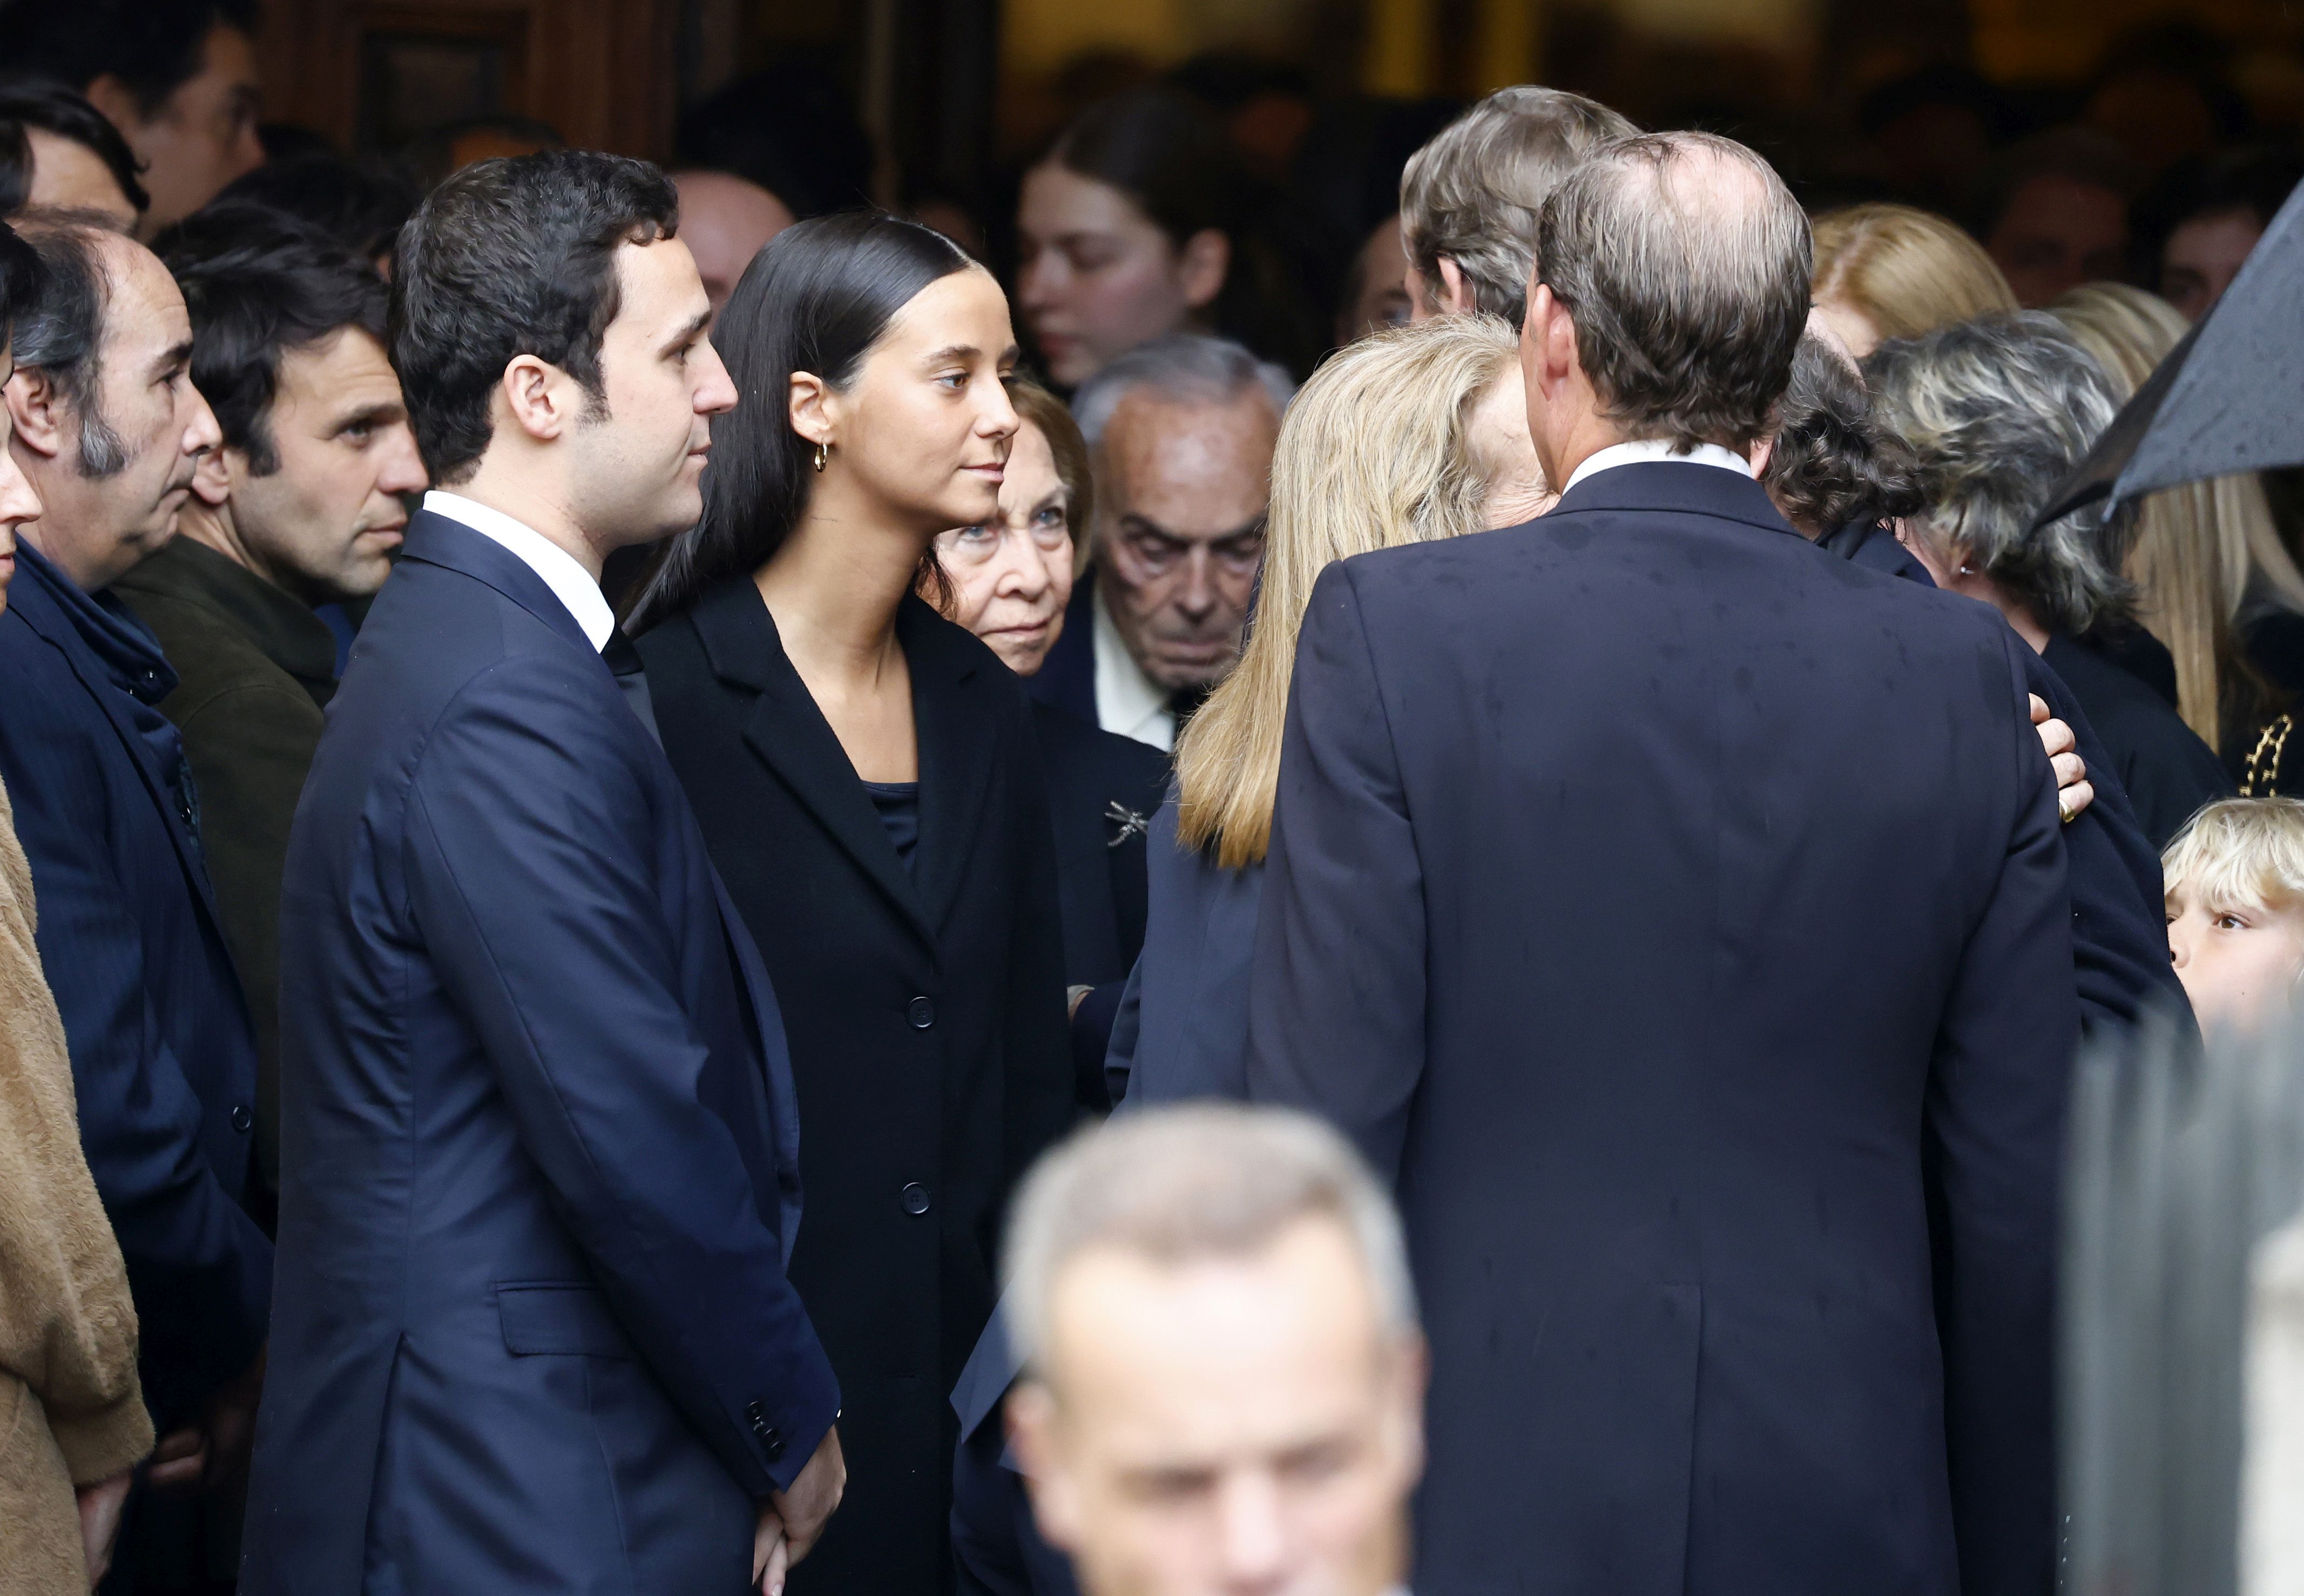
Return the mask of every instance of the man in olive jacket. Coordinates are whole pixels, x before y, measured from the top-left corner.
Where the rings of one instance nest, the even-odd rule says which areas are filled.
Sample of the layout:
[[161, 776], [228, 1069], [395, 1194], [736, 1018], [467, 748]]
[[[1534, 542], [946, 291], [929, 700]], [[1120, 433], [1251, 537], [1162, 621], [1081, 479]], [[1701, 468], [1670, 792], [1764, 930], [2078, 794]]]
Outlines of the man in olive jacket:
[[184, 292], [194, 330], [191, 377], [216, 415], [224, 444], [203, 460], [174, 542], [114, 584], [159, 639], [180, 682], [159, 707], [181, 730], [199, 798], [203, 848], [233, 958], [245, 991], [258, 1040], [257, 1166], [267, 1194], [277, 1192], [278, 915], [282, 871], [292, 815], [324, 725], [322, 710], [335, 688], [335, 638], [313, 606], [373, 595], [387, 576], [408, 516], [400, 496], [427, 483], [382, 340], [386, 290], [368, 264], [269, 212], [213, 207], [180, 228], [165, 258]]

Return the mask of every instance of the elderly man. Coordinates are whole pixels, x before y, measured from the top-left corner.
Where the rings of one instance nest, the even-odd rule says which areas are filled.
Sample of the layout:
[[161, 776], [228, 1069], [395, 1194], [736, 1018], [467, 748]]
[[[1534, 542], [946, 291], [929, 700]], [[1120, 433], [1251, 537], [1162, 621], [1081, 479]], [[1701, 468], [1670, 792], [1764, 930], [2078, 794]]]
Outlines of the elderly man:
[[1621, 139], [1589, 156], [1545, 202], [1520, 355], [1534, 443], [1561, 503], [1524, 528], [1367, 555], [1328, 568], [1305, 616], [1283, 760], [1251, 998], [1249, 1094], [1328, 1113], [1399, 1187], [1433, 1351], [1430, 1470], [1417, 1516], [1419, 1590], [1606, 1590], [1615, 1595], [2046, 1590], [2053, 1581], [2050, 1312], [2064, 1085], [2078, 1026], [2064, 853], [2050, 771], [2029, 721], [2020, 643], [1994, 612], [1833, 560], [1792, 530], [1752, 477], [1749, 453], [1770, 429], [1809, 306], [1808, 224], [1766, 163], [1727, 139], [1686, 133]]
[[0, 630], [0, 765], [38, 896], [39, 950], [71, 1051], [83, 1148], [124, 1254], [141, 1329], [142, 1382], [162, 1436], [155, 1484], [226, 1476], [246, 1433], [270, 1305], [271, 1247], [241, 1203], [250, 1171], [256, 1063], [250, 1024], [203, 866], [197, 795], [177, 732], [157, 707], [176, 680], [154, 638], [106, 588], [172, 537], [199, 455], [221, 439], [209, 407], [186, 376], [192, 342], [184, 300], [160, 262], [129, 239], [77, 220], [19, 219], [47, 268], [47, 284], [14, 328], [15, 372], [5, 387], [13, 455], [43, 502], [40, 517], [19, 528], [18, 569]]
[[1072, 406], [1095, 459], [1096, 518], [1090, 532], [1093, 570], [1075, 588], [1062, 635], [1027, 691], [1103, 729], [1170, 751], [1181, 722], [1235, 664], [1262, 555], [1270, 469], [1281, 415], [1293, 390], [1285, 375], [1227, 339], [1184, 333], [1148, 343], [1109, 364], [1079, 389]]
[[1395, 1213], [1350, 1147], [1317, 1121], [1276, 1110], [1200, 1105], [1148, 1111], [1083, 1132], [1044, 1161], [1021, 1194], [1009, 1237], [1007, 1321], [1029, 1369], [1009, 1406], [1012, 1430], [1046, 1536], [1070, 1553], [1087, 1596], [1219, 1596], [1247, 1592], [1326, 1596], [1376, 1596], [1398, 1589], [1407, 1561], [1407, 1500], [1421, 1466], [1425, 1355]]
[[0, 7], [0, 61], [16, 74], [55, 81], [80, 92], [119, 130], [135, 153], [151, 203], [140, 220], [140, 236], [148, 238], [203, 206], [234, 179], [264, 163], [258, 131], [260, 97], [255, 38], [259, 11], [257, 0], [76, 0], [72, 4], [19, 0]]
[[1481, 312], [1519, 325], [1524, 316], [1526, 285], [1534, 254], [1537, 218], [1546, 197], [1589, 151], [1607, 139], [1630, 135], [1635, 127], [1618, 113], [1574, 93], [1521, 84], [1497, 90], [1465, 112], [1410, 158], [1402, 176], [1400, 239], [1407, 255], [1406, 283], [1411, 319], [1419, 322], [1442, 314]]
[[189, 303], [194, 336], [191, 378], [216, 412], [224, 445], [201, 461], [175, 542], [120, 578], [115, 587], [158, 638], [179, 680], [159, 707], [179, 727], [201, 802], [203, 849], [224, 929], [254, 1022], [259, 1054], [256, 1145], [263, 1189], [277, 1192], [279, 897], [289, 829], [324, 724], [322, 710], [335, 688], [335, 638], [313, 606], [371, 595], [383, 585], [409, 516], [401, 499], [427, 483], [383, 338], [386, 290], [370, 266], [330, 242], [257, 211], [239, 211], [233, 225], [203, 227], [168, 259]]

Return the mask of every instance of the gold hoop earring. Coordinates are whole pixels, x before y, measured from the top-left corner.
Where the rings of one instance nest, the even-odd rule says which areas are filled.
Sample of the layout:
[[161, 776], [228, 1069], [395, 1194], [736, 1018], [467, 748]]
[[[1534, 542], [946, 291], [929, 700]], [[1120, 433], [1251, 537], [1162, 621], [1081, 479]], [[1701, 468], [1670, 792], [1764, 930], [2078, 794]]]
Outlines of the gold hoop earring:
[[818, 474], [826, 470], [828, 456], [828, 445], [820, 442], [816, 446], [813, 457], [813, 468]]

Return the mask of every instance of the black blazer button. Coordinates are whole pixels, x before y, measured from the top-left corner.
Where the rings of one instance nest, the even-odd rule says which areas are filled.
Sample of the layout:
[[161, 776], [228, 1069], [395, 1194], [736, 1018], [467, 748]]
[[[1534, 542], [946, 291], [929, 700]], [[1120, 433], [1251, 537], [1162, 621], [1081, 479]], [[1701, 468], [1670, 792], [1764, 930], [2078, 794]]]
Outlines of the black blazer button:
[[927, 1213], [930, 1207], [930, 1197], [927, 1186], [914, 1181], [904, 1186], [901, 1194], [902, 1205], [908, 1214], [918, 1216]]
[[236, 1131], [245, 1133], [250, 1131], [254, 1123], [252, 1112], [246, 1105], [233, 1105], [229, 1113], [230, 1123]]
[[928, 996], [915, 996], [907, 1006], [906, 1012], [910, 1025], [917, 1030], [925, 1031], [932, 1026], [936, 1018], [936, 1007]]

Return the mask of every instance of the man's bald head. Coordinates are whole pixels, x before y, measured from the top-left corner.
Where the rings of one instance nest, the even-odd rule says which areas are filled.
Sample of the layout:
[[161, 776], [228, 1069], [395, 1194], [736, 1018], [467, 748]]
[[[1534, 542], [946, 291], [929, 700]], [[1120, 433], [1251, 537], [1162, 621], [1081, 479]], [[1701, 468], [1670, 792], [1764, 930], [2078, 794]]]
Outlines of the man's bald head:
[[680, 197], [680, 235], [691, 252], [709, 298], [715, 320], [754, 256], [777, 233], [793, 224], [794, 215], [777, 196], [756, 183], [729, 173], [699, 169], [671, 174]]
[[1546, 287], [1574, 324], [1579, 361], [1610, 418], [1627, 436], [1744, 447], [1768, 430], [1808, 312], [1811, 243], [1807, 218], [1772, 168], [1750, 149], [1715, 135], [1681, 132], [1639, 135], [1603, 146], [1553, 192], [1543, 208], [1533, 284]]

